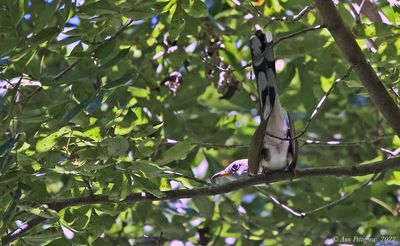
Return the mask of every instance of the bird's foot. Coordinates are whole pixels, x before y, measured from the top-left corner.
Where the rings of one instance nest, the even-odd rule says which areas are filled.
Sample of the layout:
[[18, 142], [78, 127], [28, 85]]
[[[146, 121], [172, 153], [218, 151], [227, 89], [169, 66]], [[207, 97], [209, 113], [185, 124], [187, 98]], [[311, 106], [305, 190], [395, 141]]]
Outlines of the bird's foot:
[[268, 170], [264, 169], [261, 174], [263, 177], [267, 177], [271, 172], [272, 171], [266, 171]]
[[290, 182], [291, 181], [292, 183], [293, 178], [296, 178], [297, 177], [297, 173], [295, 168], [288, 168], [284, 170], [286, 171], [284, 172], [290, 172], [291, 174]]

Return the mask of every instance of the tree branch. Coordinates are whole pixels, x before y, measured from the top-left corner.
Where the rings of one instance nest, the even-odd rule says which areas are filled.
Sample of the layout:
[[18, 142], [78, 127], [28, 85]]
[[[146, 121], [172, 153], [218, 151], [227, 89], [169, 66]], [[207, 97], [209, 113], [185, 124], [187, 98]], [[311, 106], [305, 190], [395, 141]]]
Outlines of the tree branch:
[[20, 237], [25, 233], [33, 228], [42, 222], [43, 222], [47, 219], [46, 218], [38, 216], [24, 223], [19, 227], [12, 232], [1, 238], [1, 241], [2, 245], [6, 245], [11, 242]]
[[386, 134], [379, 137], [374, 137], [376, 138], [362, 140], [344, 141], [336, 139], [332, 140], [325, 141], [314, 139], [303, 139], [299, 138], [299, 141], [303, 142], [302, 146], [309, 145], [314, 145], [329, 146], [336, 147], [351, 146], [355, 146], [363, 144], [375, 144], [380, 141], [386, 138], [395, 136], [395, 134]]
[[62, 78], [65, 74], [71, 70], [83, 60], [80, 58], [77, 59], [77, 60], [67, 67], [60, 72], [51, 79], [56, 80], [58, 80]]
[[336, 43], [344, 56], [354, 69], [360, 80], [374, 103], [383, 115], [397, 135], [400, 136], [400, 110], [388, 93], [386, 89], [371, 66], [366, 59], [361, 49], [354, 38], [352, 34], [344, 24], [335, 7], [332, 1], [320, 0], [316, 0], [316, 6], [320, 13], [324, 23], [332, 35]]
[[[273, 172], [266, 176], [260, 175], [253, 178], [231, 182], [222, 185], [191, 189], [173, 190], [163, 192], [164, 196], [158, 197], [146, 192], [130, 194], [125, 200], [121, 201], [123, 203], [129, 203], [141, 201], [153, 201], [170, 200], [186, 198], [190, 198], [198, 196], [207, 196], [221, 194], [229, 192], [249, 186], [260, 184], [269, 183], [315, 176], [363, 176], [380, 172], [389, 169], [400, 169], [400, 158], [393, 158], [383, 161], [375, 162], [370, 164], [360, 165], [356, 165], [348, 167], [335, 167], [313, 168], [309, 168], [297, 171], [295, 176], [290, 172]], [[108, 196], [100, 195], [90, 196], [92, 197], [69, 198], [53, 202], [47, 204], [50, 209], [59, 210], [71, 206], [92, 204], [105, 203], [118, 203], [118, 201], [110, 199]]]
[[325, 25], [318, 25], [311, 27], [307, 28], [294, 32], [282, 37], [278, 38], [275, 40], [274, 41], [273, 46], [277, 45], [279, 43], [284, 40], [289, 39], [294, 37], [305, 33], [311, 31], [315, 31], [320, 29], [325, 28]]
[[[273, 172], [266, 176], [260, 175], [248, 179], [230, 182], [222, 185], [205, 187], [193, 189], [187, 189], [164, 191], [162, 197], [157, 197], [148, 192], [134, 193], [128, 196], [122, 201], [113, 200], [109, 197], [104, 195], [97, 195], [73, 198], [69, 198], [48, 203], [48, 208], [58, 211], [65, 208], [73, 206], [96, 204], [119, 203], [133, 203], [143, 201], [156, 201], [173, 200], [185, 198], [191, 198], [199, 196], [209, 196], [222, 194], [250, 186], [267, 183], [268, 184], [286, 180], [290, 180], [318, 176], [363, 176], [378, 173], [390, 169], [400, 169], [400, 158], [394, 158], [368, 164], [355, 165], [347, 167], [336, 167], [310, 168], [299, 170], [294, 174], [291, 172]], [[18, 228], [2, 238], [2, 243], [6, 244], [14, 240], [46, 219], [41, 217], [37, 217], [26, 223], [27, 226]]]
[[264, 25], [264, 28], [271, 24], [272, 23], [276, 21], [282, 21], [286, 22], [293, 21], [293, 22], [298, 21], [306, 14], [310, 11], [314, 9], [314, 6], [310, 5], [311, 6], [307, 6], [301, 10], [298, 14], [291, 16], [275, 17], [271, 17], [267, 23], [267, 24]]

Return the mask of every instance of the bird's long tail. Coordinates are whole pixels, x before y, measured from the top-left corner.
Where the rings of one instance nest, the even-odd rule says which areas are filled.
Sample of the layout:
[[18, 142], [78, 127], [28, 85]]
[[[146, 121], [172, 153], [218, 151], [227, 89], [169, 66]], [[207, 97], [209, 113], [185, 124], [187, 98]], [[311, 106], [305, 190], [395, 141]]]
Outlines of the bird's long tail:
[[269, 124], [268, 128], [279, 135], [283, 132], [281, 128], [284, 123], [282, 115], [283, 114], [279, 100], [276, 83], [275, 57], [273, 47], [273, 38], [271, 32], [264, 33], [259, 29], [251, 38], [250, 43], [250, 47], [253, 64], [253, 68], [257, 84], [260, 108], [260, 115], [262, 120], [269, 118]]

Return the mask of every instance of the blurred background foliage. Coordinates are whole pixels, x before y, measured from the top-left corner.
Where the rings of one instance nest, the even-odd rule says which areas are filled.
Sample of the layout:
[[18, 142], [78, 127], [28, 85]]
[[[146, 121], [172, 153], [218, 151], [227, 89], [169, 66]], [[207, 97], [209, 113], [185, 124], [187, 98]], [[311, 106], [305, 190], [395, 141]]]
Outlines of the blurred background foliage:
[[[0, 130], [0, 232], [3, 236], [34, 216], [49, 218], [18, 240], [20, 244], [69, 245], [73, 244], [114, 245], [170, 244], [177, 245], [313, 245], [332, 244], [333, 237], [377, 237], [383, 235], [399, 237], [400, 171], [390, 171], [334, 208], [300, 219], [292, 216], [251, 187], [221, 196], [128, 204], [117, 203], [131, 193], [145, 191], [160, 197], [165, 190], [202, 187], [207, 184], [198, 182], [194, 177], [207, 181], [211, 175], [236, 159], [246, 158], [250, 138], [259, 122], [255, 83], [252, 77], [248, 42], [257, 25], [272, 32], [277, 39], [300, 31], [299, 35], [283, 40], [275, 45], [280, 98], [284, 107], [293, 114], [298, 132], [302, 130], [319, 100], [338, 77], [342, 77], [349, 68], [327, 30], [301, 31], [323, 23], [316, 10], [309, 11], [297, 21], [282, 21], [283, 17], [293, 17], [306, 7], [312, 5], [313, 1], [260, 0], [256, 1], [218, 0], [88, 0], [84, 1], [44, 0], [0, 0]], [[298, 168], [332, 166], [344, 166], [386, 159], [400, 148], [400, 143], [372, 103], [355, 75], [351, 74], [346, 80], [338, 84], [318, 115], [302, 138]], [[399, 105], [399, 7], [395, 1], [353, 1], [337, 2], [338, 10], [391, 95]], [[304, 211], [315, 209], [339, 198], [370, 178], [364, 177], [317, 177], [278, 183], [262, 188], [273, 194], [293, 208]], [[65, 198], [88, 196], [92, 194], [107, 195], [117, 204], [84, 205], [66, 208], [58, 212], [45, 209], [41, 204]], [[360, 10], [360, 2], [368, 2], [364, 8]]]

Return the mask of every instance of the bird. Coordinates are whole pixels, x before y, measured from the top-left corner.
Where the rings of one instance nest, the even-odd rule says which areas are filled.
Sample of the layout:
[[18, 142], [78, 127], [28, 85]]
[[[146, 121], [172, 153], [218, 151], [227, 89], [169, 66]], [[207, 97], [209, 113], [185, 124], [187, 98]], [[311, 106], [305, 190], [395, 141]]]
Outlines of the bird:
[[296, 137], [294, 124], [288, 112], [286, 113], [280, 103], [276, 83], [275, 55], [274, 54], [272, 32], [265, 33], [261, 30], [257, 30], [250, 40], [250, 48], [254, 73], [256, 78], [259, 106], [259, 112], [261, 121], [252, 138], [248, 154], [248, 159], [243, 159], [234, 161], [223, 170], [212, 176], [212, 180], [221, 177], [227, 177], [231, 179], [241, 179], [246, 176], [252, 176], [280, 170], [295, 172], [295, 168], [298, 156], [298, 142]]
[[298, 143], [295, 134], [294, 124], [288, 112], [285, 112], [280, 103], [277, 88], [275, 62], [275, 57], [273, 47], [273, 38], [271, 32], [262, 33], [262, 30], [257, 30], [250, 40], [250, 48], [259, 99], [260, 114], [261, 122], [252, 138], [248, 155], [248, 171], [250, 176], [280, 170], [290, 171], [295, 170], [298, 154]]

